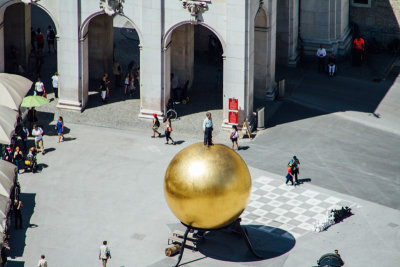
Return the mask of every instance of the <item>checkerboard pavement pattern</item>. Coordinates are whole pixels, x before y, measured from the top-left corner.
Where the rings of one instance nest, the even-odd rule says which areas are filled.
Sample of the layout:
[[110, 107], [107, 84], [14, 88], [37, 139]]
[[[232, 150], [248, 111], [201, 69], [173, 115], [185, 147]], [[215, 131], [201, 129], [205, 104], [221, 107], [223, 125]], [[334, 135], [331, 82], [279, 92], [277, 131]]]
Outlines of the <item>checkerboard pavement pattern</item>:
[[248, 205], [241, 217], [243, 225], [260, 225], [271, 226], [267, 228], [272, 231], [275, 228], [279, 228], [288, 232], [296, 238], [298, 238], [309, 232], [314, 230], [314, 222], [325, 219], [329, 210], [340, 208], [343, 206], [353, 207], [357, 204], [352, 202], [312, 190], [308, 189], [306, 184], [295, 186], [289, 186], [284, 183], [285, 179], [279, 180], [263, 176], [253, 179], [252, 191]]

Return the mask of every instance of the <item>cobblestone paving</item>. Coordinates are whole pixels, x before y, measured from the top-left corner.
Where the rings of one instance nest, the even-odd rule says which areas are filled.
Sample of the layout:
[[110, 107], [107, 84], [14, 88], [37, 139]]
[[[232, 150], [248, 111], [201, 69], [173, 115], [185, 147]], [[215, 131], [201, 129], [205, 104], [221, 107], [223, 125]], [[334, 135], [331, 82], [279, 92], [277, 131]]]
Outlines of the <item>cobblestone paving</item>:
[[261, 176], [253, 180], [252, 192], [248, 206], [242, 215], [242, 224], [264, 225], [273, 226], [265, 230], [272, 231], [277, 228], [283, 229], [293, 235], [296, 239], [314, 230], [314, 223], [327, 217], [327, 213], [332, 209], [336, 209], [347, 206], [352, 208], [357, 204], [344, 199], [307, 189], [307, 186], [289, 186], [283, 183], [284, 179], [283, 176], [281, 181], [264, 176]]

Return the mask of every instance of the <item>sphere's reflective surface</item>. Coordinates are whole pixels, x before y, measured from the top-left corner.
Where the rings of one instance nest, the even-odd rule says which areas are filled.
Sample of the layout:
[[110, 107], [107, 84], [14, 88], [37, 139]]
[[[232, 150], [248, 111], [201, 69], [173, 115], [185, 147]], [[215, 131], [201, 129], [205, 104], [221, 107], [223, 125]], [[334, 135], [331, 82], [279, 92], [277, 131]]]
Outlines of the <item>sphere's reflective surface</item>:
[[165, 175], [164, 184], [164, 192], [166, 200], [170, 208], [177, 218], [185, 224], [196, 228], [209, 229], [217, 229], [228, 225], [238, 218], [245, 208], [249, 198], [251, 190], [251, 179], [249, 171], [246, 164], [240, 156], [230, 148], [224, 145], [216, 144], [207, 148], [201, 143], [197, 143], [185, 148], [174, 157], [168, 167]]

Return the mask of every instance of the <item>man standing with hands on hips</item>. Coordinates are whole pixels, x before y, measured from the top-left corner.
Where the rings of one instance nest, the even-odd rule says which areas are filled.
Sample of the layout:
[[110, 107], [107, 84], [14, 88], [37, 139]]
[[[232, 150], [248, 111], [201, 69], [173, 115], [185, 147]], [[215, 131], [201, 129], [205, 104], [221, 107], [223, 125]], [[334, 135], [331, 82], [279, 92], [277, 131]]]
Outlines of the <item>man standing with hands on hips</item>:
[[205, 144], [208, 148], [211, 144], [212, 146], [212, 138], [213, 124], [210, 111], [209, 113], [208, 111], [206, 114], [206, 117], [203, 123], [204, 141], [204, 146]]

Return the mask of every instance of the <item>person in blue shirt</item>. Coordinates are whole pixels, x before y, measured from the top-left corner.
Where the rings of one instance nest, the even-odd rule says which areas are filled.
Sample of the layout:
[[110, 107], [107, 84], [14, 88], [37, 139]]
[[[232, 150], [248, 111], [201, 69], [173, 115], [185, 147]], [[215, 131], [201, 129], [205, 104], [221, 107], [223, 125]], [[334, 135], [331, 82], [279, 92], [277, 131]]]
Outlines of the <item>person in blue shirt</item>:
[[291, 166], [292, 168], [293, 174], [295, 178], [295, 182], [296, 184], [300, 183], [298, 181], [299, 167], [300, 163], [297, 157], [296, 156], [292, 156], [294, 157], [289, 161], [288, 166]]
[[203, 123], [204, 141], [204, 145], [208, 146], [212, 145], [212, 138], [213, 124], [210, 111], [209, 113], [208, 111], [206, 114], [206, 117]]

